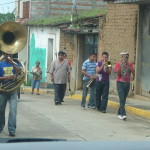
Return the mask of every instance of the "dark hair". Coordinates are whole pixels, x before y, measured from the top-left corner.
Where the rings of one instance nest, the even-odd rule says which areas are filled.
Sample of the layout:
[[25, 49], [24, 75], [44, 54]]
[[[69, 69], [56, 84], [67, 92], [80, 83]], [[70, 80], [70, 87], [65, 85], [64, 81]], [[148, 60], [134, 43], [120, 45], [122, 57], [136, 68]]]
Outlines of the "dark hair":
[[64, 52], [63, 51], [59, 51], [58, 54], [59, 55], [64, 55]]
[[104, 52], [103, 51], [102, 56], [105, 55], [109, 56], [108, 52]]
[[40, 61], [37, 61], [35, 62], [40, 64]]
[[95, 53], [91, 53], [90, 52], [89, 57], [93, 55], [97, 56], [97, 54]]

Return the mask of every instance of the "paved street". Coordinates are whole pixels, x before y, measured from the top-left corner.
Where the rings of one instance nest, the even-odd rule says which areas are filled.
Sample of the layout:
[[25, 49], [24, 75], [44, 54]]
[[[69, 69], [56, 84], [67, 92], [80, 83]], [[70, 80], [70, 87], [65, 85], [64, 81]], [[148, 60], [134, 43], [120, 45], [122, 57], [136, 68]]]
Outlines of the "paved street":
[[[25, 94], [26, 95], [21, 95], [21, 99], [18, 103], [18, 107], [17, 128], [16, 137], [22, 137], [51, 138], [55, 138], [73, 140], [115, 140], [120, 141], [150, 140], [150, 122], [141, 118], [136, 117], [128, 114], [128, 118], [126, 121], [118, 120], [116, 116], [116, 110], [109, 108], [106, 114], [101, 113], [95, 110], [91, 109], [82, 110], [80, 107], [80, 101], [78, 100], [65, 99], [64, 105], [55, 106], [53, 100], [53, 96], [44, 96], [40, 95], [40, 96]], [[4, 131], [0, 134], [0, 138], [5, 137], [5, 138], [9, 137], [7, 127], [6, 125]], [[8, 110], [7, 113], [8, 116]]]

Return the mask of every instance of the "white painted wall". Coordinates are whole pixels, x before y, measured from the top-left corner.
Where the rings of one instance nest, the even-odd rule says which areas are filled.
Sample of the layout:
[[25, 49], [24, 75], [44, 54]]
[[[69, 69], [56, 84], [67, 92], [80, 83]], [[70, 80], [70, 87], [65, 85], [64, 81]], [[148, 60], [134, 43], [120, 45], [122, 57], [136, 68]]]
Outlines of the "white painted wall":
[[46, 73], [48, 69], [49, 70], [51, 64], [48, 61], [48, 51], [49, 45], [48, 47], [49, 41], [49, 39], [52, 39], [53, 41], [53, 60], [56, 59], [56, 55], [59, 51], [60, 35], [60, 30], [59, 28], [51, 27], [30, 27], [30, 40], [32, 36], [33, 33], [35, 37], [35, 47], [40, 48], [42, 48], [46, 49], [46, 59], [45, 57], [46, 63], [45, 70], [46, 78], [46, 82], [50, 82], [50, 78], [49, 73]]
[[[48, 53], [48, 39], [53, 39], [53, 59], [56, 59], [56, 57], [55, 53], [58, 53], [59, 51], [60, 35], [60, 30], [59, 28], [51, 27], [30, 27], [30, 39], [33, 33], [35, 36], [36, 45], [34, 46], [41, 48], [45, 48], [47, 51]], [[47, 60], [47, 58], [45, 59]], [[45, 62], [47, 63], [47, 61]]]

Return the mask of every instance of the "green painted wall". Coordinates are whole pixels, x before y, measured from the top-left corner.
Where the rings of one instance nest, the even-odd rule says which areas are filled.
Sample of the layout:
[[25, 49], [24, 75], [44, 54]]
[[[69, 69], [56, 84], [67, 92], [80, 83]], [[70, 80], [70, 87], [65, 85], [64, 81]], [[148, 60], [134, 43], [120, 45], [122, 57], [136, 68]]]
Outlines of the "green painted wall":
[[[42, 75], [42, 80], [40, 81], [45, 82], [46, 80], [46, 50], [45, 48], [35, 47], [36, 43], [35, 39], [35, 35], [33, 33], [32, 36], [30, 40], [30, 45], [29, 60], [29, 69], [31, 72], [32, 67], [35, 66], [35, 62], [38, 61], [40, 61], [40, 67], [41, 67], [43, 72]], [[31, 80], [32, 76], [30, 73], [30, 78]]]

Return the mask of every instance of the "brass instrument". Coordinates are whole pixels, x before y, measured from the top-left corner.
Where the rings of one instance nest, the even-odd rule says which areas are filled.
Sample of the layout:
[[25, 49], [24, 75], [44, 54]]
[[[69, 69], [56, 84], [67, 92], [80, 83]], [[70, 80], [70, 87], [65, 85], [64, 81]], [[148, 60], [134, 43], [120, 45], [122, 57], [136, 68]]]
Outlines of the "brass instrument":
[[[94, 81], [96, 79], [90, 79], [90, 81], [88, 83], [86, 87], [89, 88]], [[96, 74], [93, 76], [96, 77], [98, 75]]]
[[[26, 32], [24, 28], [21, 24], [16, 23], [12, 21], [8, 21], [0, 25], [0, 49], [5, 53], [10, 54], [14, 54], [19, 52], [24, 48], [26, 44], [27, 38]], [[15, 58], [13, 58], [13, 60], [11, 62], [14, 68], [15, 72], [15, 79], [13, 80], [4, 80], [1, 82], [0, 83], [0, 92], [11, 92], [18, 89], [24, 81], [25, 79], [25, 68], [23, 63], [17, 59]], [[5, 58], [2, 56], [0, 59], [0, 61], [3, 61]], [[7, 59], [9, 59], [8, 57]]]
[[123, 62], [121, 64], [121, 74], [123, 77], [126, 72], [126, 68], [127, 64], [126, 65], [127, 57], [126, 55], [128, 54], [124, 53], [120, 53], [122, 54]]
[[[107, 61], [104, 66], [104, 67], [108, 67], [108, 68], [112, 67], [111, 61]], [[91, 79], [88, 83], [86, 87], [89, 88], [92, 83], [93, 83], [94, 79]], [[95, 73], [94, 77], [98, 76], [96, 75]]]
[[112, 65], [111, 61], [107, 61], [104, 66], [109, 68], [113, 66]]

